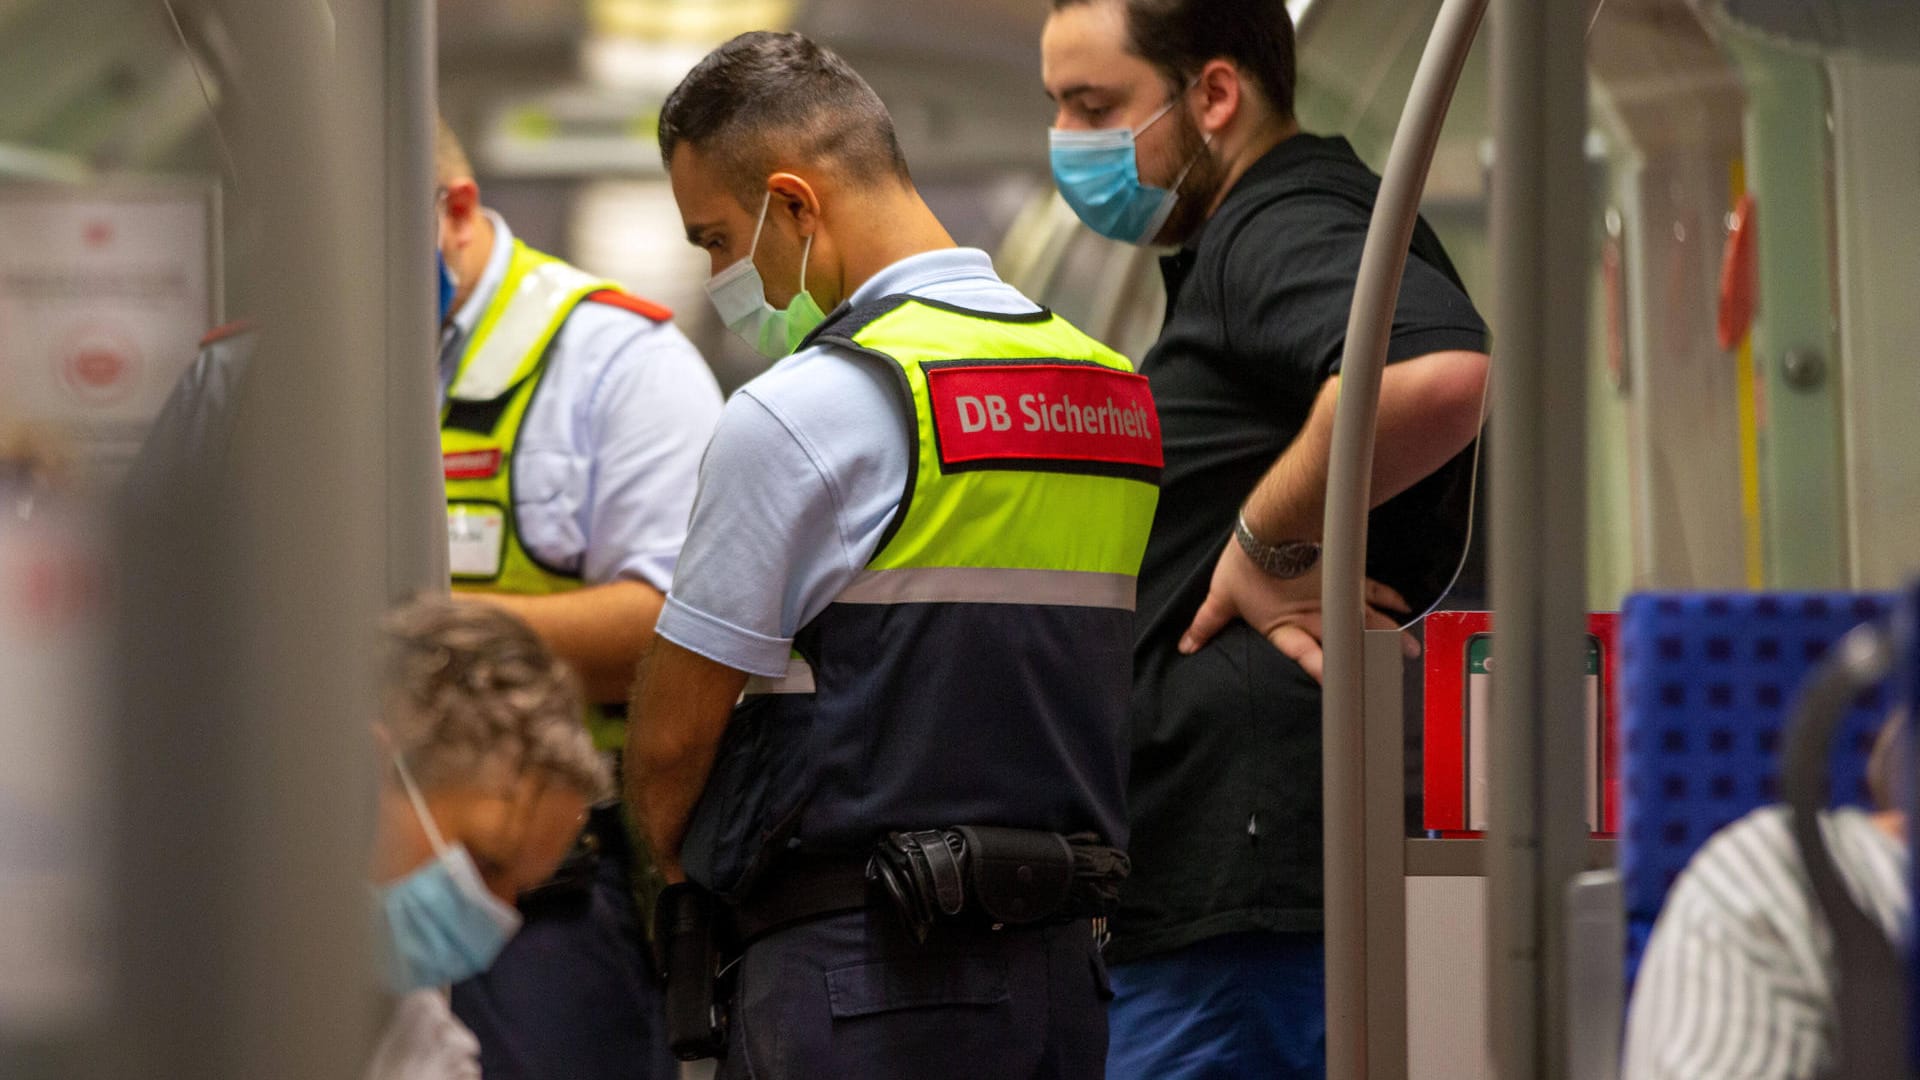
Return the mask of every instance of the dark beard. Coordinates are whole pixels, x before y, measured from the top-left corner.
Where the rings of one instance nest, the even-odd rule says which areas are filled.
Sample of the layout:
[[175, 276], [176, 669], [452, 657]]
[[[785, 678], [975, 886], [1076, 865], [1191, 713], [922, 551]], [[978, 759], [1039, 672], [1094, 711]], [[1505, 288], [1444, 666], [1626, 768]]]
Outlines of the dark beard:
[[1167, 220], [1151, 240], [1154, 245], [1174, 246], [1183, 244], [1195, 234], [1208, 216], [1209, 209], [1221, 186], [1223, 167], [1210, 151], [1202, 133], [1184, 109], [1176, 109], [1176, 158], [1187, 173], [1178, 185], [1176, 201]]

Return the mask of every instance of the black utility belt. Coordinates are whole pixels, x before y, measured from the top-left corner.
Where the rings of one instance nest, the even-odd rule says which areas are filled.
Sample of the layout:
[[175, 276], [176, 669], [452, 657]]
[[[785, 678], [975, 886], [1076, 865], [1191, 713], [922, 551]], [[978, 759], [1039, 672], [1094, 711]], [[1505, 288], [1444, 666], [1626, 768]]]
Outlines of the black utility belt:
[[741, 943], [782, 927], [837, 913], [877, 906], [893, 911], [920, 941], [937, 925], [1020, 926], [1045, 922], [1107, 917], [1131, 865], [1122, 850], [1101, 844], [1090, 834], [1068, 836], [1042, 831], [983, 826], [892, 832], [865, 857], [806, 857], [774, 876], [732, 912]]
[[959, 827], [891, 833], [868, 854], [802, 855], [791, 858], [741, 902], [728, 905], [693, 883], [670, 886], [661, 896], [657, 913], [659, 960], [665, 979], [666, 1026], [671, 1050], [684, 1061], [724, 1054], [730, 993], [726, 971], [750, 942], [775, 931], [837, 914], [876, 908], [894, 912], [921, 943], [937, 925], [1021, 926], [1107, 917], [1131, 865], [1124, 851], [1098, 843], [1098, 837], [995, 827]]

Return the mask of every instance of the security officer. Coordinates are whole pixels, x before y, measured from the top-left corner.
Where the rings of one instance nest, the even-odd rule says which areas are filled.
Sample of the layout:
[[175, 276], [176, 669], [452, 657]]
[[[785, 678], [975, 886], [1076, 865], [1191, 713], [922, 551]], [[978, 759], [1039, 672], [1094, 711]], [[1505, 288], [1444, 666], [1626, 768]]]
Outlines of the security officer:
[[[721, 1077], [1100, 1077], [1105, 1053], [1104, 976], [1092, 921], [1100, 904], [1060, 899], [1086, 882], [1111, 884], [1125, 837], [1122, 746], [1134, 580], [1157, 496], [1158, 428], [1149, 393], [1128, 362], [1001, 282], [984, 252], [957, 247], [914, 189], [884, 105], [841, 58], [798, 34], [758, 32], [737, 37], [701, 61], [663, 104], [659, 140], [690, 241], [712, 256], [711, 294], [727, 325], [780, 361], [731, 399], [705, 459], [689, 539], [638, 691], [627, 777], [629, 800], [668, 873], [716, 894], [739, 955], [719, 996], [727, 1020]], [[682, 980], [714, 969], [669, 967], [669, 1015]], [[1086, 853], [1103, 854], [1105, 870], [1086, 871]]]
[[[456, 595], [504, 607], [523, 619], [579, 674], [595, 709], [589, 719], [598, 746], [617, 750], [625, 727], [607, 704], [622, 703], [672, 577], [693, 497], [699, 457], [721, 409], [718, 387], [696, 348], [669, 322], [670, 312], [516, 241], [503, 218], [483, 207], [465, 153], [442, 120], [436, 147], [444, 331], [440, 365], [444, 400], [441, 435], [447, 494], [450, 563]], [[454, 1011], [481, 1039], [483, 1072], [490, 1078], [629, 1080], [676, 1075], [662, 1036], [660, 1008], [634, 897], [635, 866], [619, 808], [597, 808], [582, 845], [555, 881], [521, 898], [526, 924], [487, 973], [453, 988]]]

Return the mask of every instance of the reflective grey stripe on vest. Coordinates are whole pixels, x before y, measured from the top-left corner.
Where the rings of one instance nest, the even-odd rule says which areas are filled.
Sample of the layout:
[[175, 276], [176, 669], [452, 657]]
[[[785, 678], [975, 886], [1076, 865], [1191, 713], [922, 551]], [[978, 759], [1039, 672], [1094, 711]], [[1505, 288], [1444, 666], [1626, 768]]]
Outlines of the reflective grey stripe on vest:
[[1132, 575], [1076, 571], [958, 567], [864, 570], [834, 601], [847, 604], [988, 603], [1051, 606], [1072, 606], [1134, 610], [1136, 581]]
[[505, 299], [505, 307], [475, 354], [467, 362], [448, 396], [455, 400], [484, 402], [496, 400], [514, 385], [515, 377], [542, 336], [550, 328], [562, 305], [586, 289], [602, 284], [602, 279], [557, 261], [539, 263], [522, 276], [513, 295]]
[[789, 659], [786, 673], [781, 677], [750, 676], [741, 697], [775, 694], [811, 694], [815, 692], [815, 682], [813, 670], [805, 659], [796, 656]]

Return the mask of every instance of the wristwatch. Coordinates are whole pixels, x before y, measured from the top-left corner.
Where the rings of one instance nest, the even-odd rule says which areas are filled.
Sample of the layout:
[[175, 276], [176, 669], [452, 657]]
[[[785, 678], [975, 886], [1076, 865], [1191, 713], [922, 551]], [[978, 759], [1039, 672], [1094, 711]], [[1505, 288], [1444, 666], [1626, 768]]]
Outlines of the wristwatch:
[[1310, 571], [1318, 562], [1323, 547], [1317, 542], [1293, 540], [1267, 544], [1252, 532], [1242, 512], [1236, 518], [1234, 536], [1241, 549], [1257, 567], [1270, 576], [1283, 580], [1301, 577]]

